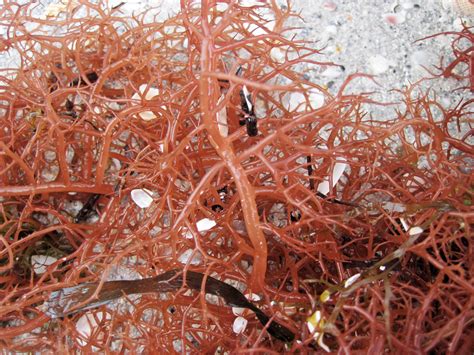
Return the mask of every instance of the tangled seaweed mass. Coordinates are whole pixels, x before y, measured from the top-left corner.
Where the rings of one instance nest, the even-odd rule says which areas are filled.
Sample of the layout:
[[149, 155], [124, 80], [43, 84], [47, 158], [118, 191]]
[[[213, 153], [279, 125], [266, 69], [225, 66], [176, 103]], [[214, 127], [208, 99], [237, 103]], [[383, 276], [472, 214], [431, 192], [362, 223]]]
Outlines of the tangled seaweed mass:
[[[180, 13], [162, 22], [150, 17], [157, 9], [132, 17], [122, 15], [120, 5], [112, 9], [101, 2], [73, 1], [61, 16], [45, 18], [35, 15], [38, 4], [5, 2], [0, 9], [1, 24], [6, 30], [0, 49], [18, 57], [18, 67], [0, 70], [0, 304], [1, 348], [13, 351], [141, 351], [210, 353], [234, 350], [343, 352], [468, 353], [474, 340], [472, 208], [472, 99], [465, 99], [450, 109], [442, 105], [432, 93], [419, 90], [417, 83], [402, 93], [404, 101], [391, 117], [370, 112], [376, 104], [368, 94], [345, 93], [352, 79], [373, 80], [368, 75], [351, 74], [336, 95], [306, 78], [304, 68], [330, 67], [307, 42], [294, 38], [284, 22], [293, 15], [290, 4], [280, 8], [274, 0], [249, 7], [234, 1], [181, 1]], [[457, 77], [472, 87], [473, 35], [467, 27], [456, 37], [471, 40], [470, 46], [458, 51], [455, 64], [440, 69], [446, 77], [460, 61], [471, 66]], [[68, 309], [53, 314], [52, 300], [69, 292]], [[174, 282], [155, 288], [153, 282], [172, 275]]]

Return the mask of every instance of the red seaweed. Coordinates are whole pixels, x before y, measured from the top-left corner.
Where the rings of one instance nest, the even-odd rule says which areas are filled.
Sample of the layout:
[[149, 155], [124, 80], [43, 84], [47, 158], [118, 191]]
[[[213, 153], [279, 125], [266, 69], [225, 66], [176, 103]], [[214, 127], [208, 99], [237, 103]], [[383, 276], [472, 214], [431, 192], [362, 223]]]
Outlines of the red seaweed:
[[[301, 67], [328, 65], [308, 42], [289, 38], [285, 20], [294, 15], [289, 4], [281, 9], [274, 0], [251, 7], [240, 6], [236, 1], [181, 1], [180, 13], [164, 21], [148, 17], [154, 10], [132, 17], [123, 16], [120, 5], [109, 9], [104, 2], [79, 1], [57, 18], [37, 18], [38, 4], [5, 2], [0, 8], [1, 24], [6, 30], [0, 50], [18, 58], [18, 67], [0, 70], [0, 347], [13, 351], [31, 351], [176, 352], [259, 351], [276, 353], [321, 350], [352, 352], [460, 353], [472, 347], [473, 322], [472, 245], [472, 99], [465, 99], [453, 108], [446, 107], [415, 84], [403, 93], [404, 107], [391, 116], [370, 111], [376, 104], [368, 94], [346, 94], [345, 89], [354, 78], [372, 80], [364, 74], [351, 74], [335, 96], [303, 75]], [[247, 328], [237, 335], [231, 332], [236, 317], [221, 299], [183, 288], [160, 293], [126, 294], [117, 302], [55, 319], [48, 317], [47, 301], [57, 290], [92, 283], [98, 286], [90, 303], [110, 279], [149, 279], [173, 269], [195, 272], [259, 297], [255, 307], [295, 332], [295, 341], [274, 340], [259, 322], [249, 316]], [[453, 43], [455, 61], [442, 68], [442, 76], [452, 76], [455, 65], [469, 63], [471, 71], [458, 77], [472, 79], [472, 49], [458, 50], [456, 41], [473, 38], [470, 28], [464, 28]], [[242, 104], [244, 86], [258, 129], [239, 124], [251, 111]], [[32, 263], [36, 256], [52, 258], [40, 273]], [[313, 107], [313, 94], [324, 96], [324, 105]], [[92, 330], [87, 335], [76, 328], [86, 320]], [[288, 102], [293, 93], [302, 99], [297, 107]], [[276, 25], [270, 27], [268, 13], [272, 14]], [[136, 195], [143, 199], [137, 206]]]

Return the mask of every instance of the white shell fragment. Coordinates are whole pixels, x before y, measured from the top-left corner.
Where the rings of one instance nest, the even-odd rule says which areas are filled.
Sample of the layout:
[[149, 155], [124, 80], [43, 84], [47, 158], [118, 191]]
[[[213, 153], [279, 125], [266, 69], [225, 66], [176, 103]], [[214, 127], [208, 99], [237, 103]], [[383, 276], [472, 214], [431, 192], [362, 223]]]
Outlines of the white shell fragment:
[[151, 191], [147, 189], [135, 189], [131, 191], [131, 197], [134, 202], [141, 208], [148, 208], [152, 203], [153, 202], [152, 191]]
[[252, 111], [253, 106], [249, 99], [250, 95], [250, 94], [246, 86], [247, 85], [243, 85], [243, 89], [244, 96], [247, 106], [250, 112], [251, 111]]
[[[238, 307], [232, 307], [232, 311], [234, 315], [238, 316], [242, 316], [251, 311], [247, 310], [249, 309]], [[245, 296], [248, 300], [257, 302], [261, 300], [261, 298], [259, 295], [251, 293], [246, 293]]]
[[420, 227], [418, 226], [414, 226], [416, 227], [413, 227], [408, 230], [408, 234], [411, 236], [415, 236], [420, 235], [423, 231], [424, 230]]
[[243, 316], [247, 310], [246, 308], [238, 307], [232, 307], [232, 313], [236, 316]]
[[246, 293], [245, 296], [249, 301], [252, 301], [257, 302], [261, 300], [261, 298], [258, 294], [250, 293]]
[[[343, 159], [342, 159], [334, 165], [332, 179], [332, 187], [334, 187], [343, 175], [344, 171], [348, 165], [348, 164], [344, 162], [347, 160]], [[323, 193], [321, 194], [327, 195], [330, 190], [329, 178], [327, 177], [326, 176], [325, 180], [318, 185], [318, 192]]]
[[352, 285], [360, 278], [361, 274], [359, 273], [356, 274], [350, 277], [345, 281], [344, 286], [346, 288], [350, 287]]
[[408, 224], [404, 218], [400, 218], [400, 221], [402, 225], [404, 230], [407, 231], [408, 231], [409, 227], [409, 225]]
[[[135, 93], [132, 97], [133, 100], [138, 100], [142, 99], [148, 101], [154, 98], [160, 94], [160, 91], [156, 88], [150, 87], [149, 88], [147, 84], [143, 84], [139, 86], [139, 91]], [[143, 111], [138, 114], [143, 120], [148, 121], [157, 118], [157, 116], [151, 111]]]
[[200, 232], [204, 232], [208, 230], [209, 230], [215, 226], [216, 226], [216, 222], [213, 220], [206, 218], [200, 220], [196, 223], [196, 227], [199, 233]]
[[50, 256], [42, 255], [35, 255], [31, 256], [31, 264], [35, 273], [39, 275], [43, 274], [47, 271], [47, 267], [55, 263], [58, 259]]
[[239, 334], [240, 334], [245, 330], [248, 323], [248, 322], [245, 318], [241, 317], [236, 317], [233, 323], [233, 329], [234, 333]]

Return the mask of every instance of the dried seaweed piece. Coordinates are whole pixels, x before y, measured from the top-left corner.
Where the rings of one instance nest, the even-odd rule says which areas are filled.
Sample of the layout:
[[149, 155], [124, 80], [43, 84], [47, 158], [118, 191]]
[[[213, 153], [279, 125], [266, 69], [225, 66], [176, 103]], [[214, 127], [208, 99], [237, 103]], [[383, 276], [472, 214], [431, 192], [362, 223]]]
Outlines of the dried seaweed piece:
[[296, 336], [289, 329], [275, 321], [270, 321], [270, 318], [251, 302], [236, 288], [226, 283], [201, 273], [192, 271], [184, 272], [185, 279], [182, 271], [174, 269], [152, 278], [136, 280], [111, 281], [103, 283], [95, 299], [88, 301], [97, 291], [98, 283], [92, 283], [84, 284], [62, 289], [52, 293], [49, 299], [43, 306], [46, 314], [52, 318], [63, 317], [69, 314], [98, 307], [125, 295], [155, 292], [170, 292], [178, 290], [184, 286], [200, 291], [205, 279], [204, 292], [223, 298], [227, 305], [234, 307], [246, 308], [253, 311], [263, 326], [267, 327], [267, 332], [275, 338], [285, 342], [292, 342]]

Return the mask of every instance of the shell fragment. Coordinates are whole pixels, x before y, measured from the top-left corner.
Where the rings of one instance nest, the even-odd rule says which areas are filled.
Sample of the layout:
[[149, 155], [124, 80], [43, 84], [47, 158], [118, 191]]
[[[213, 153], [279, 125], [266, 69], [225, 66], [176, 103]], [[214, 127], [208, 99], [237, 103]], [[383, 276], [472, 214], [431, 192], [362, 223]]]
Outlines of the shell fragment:
[[152, 204], [153, 200], [152, 194], [153, 194], [150, 190], [146, 189], [135, 189], [131, 191], [131, 197], [134, 202], [141, 208], [147, 208]]

